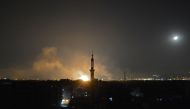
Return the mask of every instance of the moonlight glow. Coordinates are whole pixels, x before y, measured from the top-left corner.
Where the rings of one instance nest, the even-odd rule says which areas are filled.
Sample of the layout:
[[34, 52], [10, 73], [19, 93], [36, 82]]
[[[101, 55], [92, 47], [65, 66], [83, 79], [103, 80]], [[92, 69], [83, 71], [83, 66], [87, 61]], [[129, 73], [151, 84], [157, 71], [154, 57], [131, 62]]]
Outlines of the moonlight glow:
[[179, 37], [178, 36], [174, 36], [173, 39], [174, 41], [175, 39], [175, 41], [179, 39]]
[[84, 81], [89, 81], [89, 79], [87, 75], [81, 75], [80, 79]]

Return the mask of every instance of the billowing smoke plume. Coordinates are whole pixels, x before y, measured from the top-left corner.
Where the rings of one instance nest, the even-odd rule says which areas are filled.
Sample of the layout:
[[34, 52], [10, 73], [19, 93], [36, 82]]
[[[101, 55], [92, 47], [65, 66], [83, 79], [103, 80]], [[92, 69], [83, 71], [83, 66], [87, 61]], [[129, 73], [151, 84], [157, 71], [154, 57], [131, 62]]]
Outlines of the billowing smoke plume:
[[43, 48], [42, 52], [36, 61], [33, 62], [33, 68], [32, 68], [34, 72], [36, 72], [40, 77], [45, 78], [54, 79], [67, 78], [71, 78], [72, 76], [72, 74], [69, 74], [69, 73], [65, 67], [62, 59], [58, 56], [57, 51], [58, 50], [54, 47], [51, 47], [47, 48]]
[[[7, 77], [13, 79], [59, 79], [67, 79], [65, 78], [72, 79], [79, 79], [81, 75], [90, 75], [89, 69], [90, 67], [90, 54], [89, 56], [82, 53], [77, 53], [73, 54], [68, 57], [63, 57], [59, 55], [58, 50], [57, 48], [53, 47], [45, 47], [47, 48], [43, 48], [39, 56], [32, 62], [32, 66], [24, 67], [20, 67], [12, 68], [1, 70], [3, 76], [1, 77]], [[108, 68], [101, 63], [102, 62], [96, 62], [95, 60], [95, 77], [101, 79], [108, 80], [112, 79], [112, 76], [107, 69]]]

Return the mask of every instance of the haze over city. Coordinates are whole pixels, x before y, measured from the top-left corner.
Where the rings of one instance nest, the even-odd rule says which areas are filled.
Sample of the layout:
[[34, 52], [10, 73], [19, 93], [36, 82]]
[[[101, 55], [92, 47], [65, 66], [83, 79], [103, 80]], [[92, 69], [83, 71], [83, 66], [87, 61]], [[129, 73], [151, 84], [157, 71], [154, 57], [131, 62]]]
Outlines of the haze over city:
[[83, 75], [90, 76], [90, 66], [91, 52], [93, 49], [95, 62], [95, 77], [99, 79], [110, 80], [120, 80], [123, 76], [123, 72], [126, 72], [126, 77], [148, 77], [154, 75], [159, 75], [163, 77], [173, 77], [177, 76], [190, 77], [190, 66], [189, 62], [190, 58], [189, 31], [190, 27], [189, 2], [181, 0], [177, 1], [172, 0], [156, 1], [145, 0], [136, 2], [137, 1], [115, 1], [111, 0], [103, 1], [73, 0], [56, 1], [46, 0], [44, 1], [5, 1], [1, 3], [0, 38], [0, 78], [21, 79], [75, 79], [79, 79]]

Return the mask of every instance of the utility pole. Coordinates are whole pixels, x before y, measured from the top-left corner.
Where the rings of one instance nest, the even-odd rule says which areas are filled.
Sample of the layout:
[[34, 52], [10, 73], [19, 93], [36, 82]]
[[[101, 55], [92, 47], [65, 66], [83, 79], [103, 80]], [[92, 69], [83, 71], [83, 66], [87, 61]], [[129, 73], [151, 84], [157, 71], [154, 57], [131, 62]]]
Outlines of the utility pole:
[[126, 81], [126, 72], [123, 72], [124, 76], [123, 74], [124, 78], [123, 76], [124, 81]]

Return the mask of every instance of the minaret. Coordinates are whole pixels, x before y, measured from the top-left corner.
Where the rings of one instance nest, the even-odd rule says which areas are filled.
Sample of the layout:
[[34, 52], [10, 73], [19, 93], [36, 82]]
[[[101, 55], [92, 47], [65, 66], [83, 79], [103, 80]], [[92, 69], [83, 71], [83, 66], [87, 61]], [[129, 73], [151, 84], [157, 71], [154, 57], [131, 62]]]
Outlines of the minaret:
[[95, 69], [94, 68], [94, 64], [93, 51], [92, 53], [91, 57], [92, 55], [91, 60], [91, 67], [90, 71], [91, 75], [90, 73], [91, 77], [91, 81], [95, 80], [94, 79], [94, 75]]

